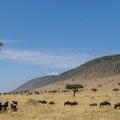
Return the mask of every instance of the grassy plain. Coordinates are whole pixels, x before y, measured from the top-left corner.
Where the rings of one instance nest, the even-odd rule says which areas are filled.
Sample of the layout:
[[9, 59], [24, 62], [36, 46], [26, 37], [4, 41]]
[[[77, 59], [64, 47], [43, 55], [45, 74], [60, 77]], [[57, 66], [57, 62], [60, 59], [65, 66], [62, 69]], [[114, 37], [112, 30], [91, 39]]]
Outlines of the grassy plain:
[[[1, 95], [0, 98], [0, 102], [10, 101], [14, 100], [18, 101], [18, 111], [16, 112], [12, 111], [9, 106], [7, 111], [4, 111], [0, 112], [0, 120], [120, 120], [120, 109], [114, 109], [113, 107], [115, 102], [120, 102], [120, 96], [118, 93], [117, 97], [113, 91], [112, 91], [108, 93], [104, 93], [104, 94], [100, 92], [99, 91], [95, 93], [91, 91], [87, 92], [81, 91], [83, 92], [77, 93], [76, 92], [76, 97], [74, 97], [72, 96], [72, 92], [68, 93], [44, 93], [40, 95]], [[39, 100], [54, 101], [55, 103], [55, 105], [43, 104], [39, 103], [35, 104], [30, 104], [26, 103], [29, 99], [33, 99], [37, 101]], [[64, 106], [63, 103], [69, 100], [70, 101], [77, 101], [79, 105], [75, 106]], [[105, 100], [111, 102], [111, 106], [103, 107], [99, 108], [99, 104], [101, 102]], [[89, 105], [90, 103], [94, 103], [93, 102], [97, 103], [98, 105], [90, 108]], [[94, 99], [91, 99], [92, 96], [94, 96]]]

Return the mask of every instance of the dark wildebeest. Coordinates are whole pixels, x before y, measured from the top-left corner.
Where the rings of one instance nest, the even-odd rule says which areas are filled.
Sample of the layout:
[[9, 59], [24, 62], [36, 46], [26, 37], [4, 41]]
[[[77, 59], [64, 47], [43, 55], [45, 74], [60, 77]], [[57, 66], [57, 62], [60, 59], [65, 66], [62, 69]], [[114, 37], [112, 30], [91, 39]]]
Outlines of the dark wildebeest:
[[0, 112], [2, 109], [2, 103], [0, 101]]
[[42, 103], [43, 104], [47, 104], [47, 101], [43, 100], [44, 101], [39, 100], [38, 102]]
[[120, 110], [120, 102], [119, 102], [114, 104], [114, 108], [117, 109], [119, 107]]
[[92, 106], [97, 106], [97, 103], [94, 103], [90, 104], [90, 108]]
[[110, 102], [106, 101], [102, 102], [101, 102], [99, 107], [109, 105], [110, 106], [111, 105]]
[[76, 101], [72, 102], [72, 105], [78, 105], [78, 102], [74, 102]]
[[8, 104], [10, 102], [7, 101], [3, 104], [1, 104], [2, 108], [5, 110], [7, 110]]
[[65, 105], [72, 105], [70, 106], [74, 105], [78, 105], [78, 102], [74, 102], [76, 101], [72, 102], [68, 101], [63, 104]]
[[12, 101], [10, 104], [11, 108], [13, 111], [17, 111], [17, 103], [19, 102], [15, 101]]
[[71, 105], [71, 103], [72, 102], [68, 101], [63, 104], [65, 105]]
[[0, 110], [1, 112], [2, 108], [5, 110], [7, 110], [8, 104], [9, 102], [8, 101], [3, 104], [0, 102]]
[[50, 105], [54, 105], [56, 103], [52, 101], [49, 102]]

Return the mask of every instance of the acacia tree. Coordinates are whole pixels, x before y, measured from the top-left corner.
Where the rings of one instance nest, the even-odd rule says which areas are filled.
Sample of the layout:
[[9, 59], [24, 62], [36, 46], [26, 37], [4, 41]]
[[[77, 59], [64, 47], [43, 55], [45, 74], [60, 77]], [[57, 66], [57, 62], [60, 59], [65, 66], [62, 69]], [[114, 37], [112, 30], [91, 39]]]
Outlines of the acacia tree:
[[95, 88], [91, 89], [91, 90], [95, 92], [99, 91]]
[[71, 89], [73, 92], [73, 96], [75, 97], [76, 92], [80, 91], [78, 90], [85, 87], [84, 86], [80, 84], [68, 84], [64, 87], [67, 89]]
[[115, 91], [116, 95], [117, 95], [117, 93], [120, 89], [116, 88], [114, 88], [113, 91]]

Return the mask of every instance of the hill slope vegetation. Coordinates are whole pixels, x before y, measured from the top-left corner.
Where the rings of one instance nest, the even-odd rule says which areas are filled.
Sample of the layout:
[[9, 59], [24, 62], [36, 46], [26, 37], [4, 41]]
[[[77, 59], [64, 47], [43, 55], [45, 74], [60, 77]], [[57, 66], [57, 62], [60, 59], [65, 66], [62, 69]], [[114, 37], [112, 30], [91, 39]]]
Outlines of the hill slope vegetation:
[[[82, 81], [89, 80], [89, 82], [91, 82], [96, 79], [100, 79], [110, 77], [116, 76], [120, 75], [120, 55], [113, 55], [109, 56], [106, 56], [98, 58], [95, 59], [87, 62], [74, 69], [72, 69], [61, 74], [56, 76], [47, 76], [31, 80], [21, 86], [14, 91], [20, 91], [25, 90], [38, 88], [50, 85], [53, 85], [54, 83], [58, 83], [58, 87], [63, 82], [68, 81], [65, 83], [69, 83], [69, 81], [75, 81], [76, 83], [80, 83]], [[65, 84], [64, 82], [63, 85]]]

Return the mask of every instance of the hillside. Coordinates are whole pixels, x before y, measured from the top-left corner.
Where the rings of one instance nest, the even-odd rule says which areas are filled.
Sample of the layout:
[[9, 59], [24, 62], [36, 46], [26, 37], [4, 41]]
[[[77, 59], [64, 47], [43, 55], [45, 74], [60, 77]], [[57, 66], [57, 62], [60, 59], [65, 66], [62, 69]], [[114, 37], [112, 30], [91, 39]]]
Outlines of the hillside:
[[52, 82], [50, 81], [56, 77], [53, 75], [49, 76], [39, 77], [35, 79], [32, 79], [19, 87], [16, 89], [12, 91], [15, 92], [16, 92], [28, 90], [37, 88], [45, 84], [50, 84], [48, 83]]
[[114, 55], [110, 56], [106, 56], [94, 59], [94, 60], [89, 61], [82, 65], [72, 70], [65, 72], [59, 76], [59, 79], [67, 79], [73, 77], [80, 76], [84, 79], [85, 78], [101, 77], [105, 77], [115, 75], [120, 73], [120, 55]]
[[[68, 83], [78, 83], [89, 84], [98, 79], [99, 79], [99, 81], [103, 79], [108, 78], [111, 80], [112, 77], [115, 76], [119, 76], [120, 74], [120, 55], [113, 55], [111, 56], [106, 56], [94, 59], [94, 60], [89, 61], [84, 64], [83, 64], [76, 68], [65, 72], [57, 76], [46, 76], [38, 79], [34, 79], [28, 82], [15, 90], [16, 91], [28, 89], [41, 88], [41, 87], [50, 88], [55, 88], [53, 89], [61, 88], [61, 86], [63, 86]], [[42, 79], [45, 78], [47, 79]], [[106, 82], [105, 80], [104, 82]]]

